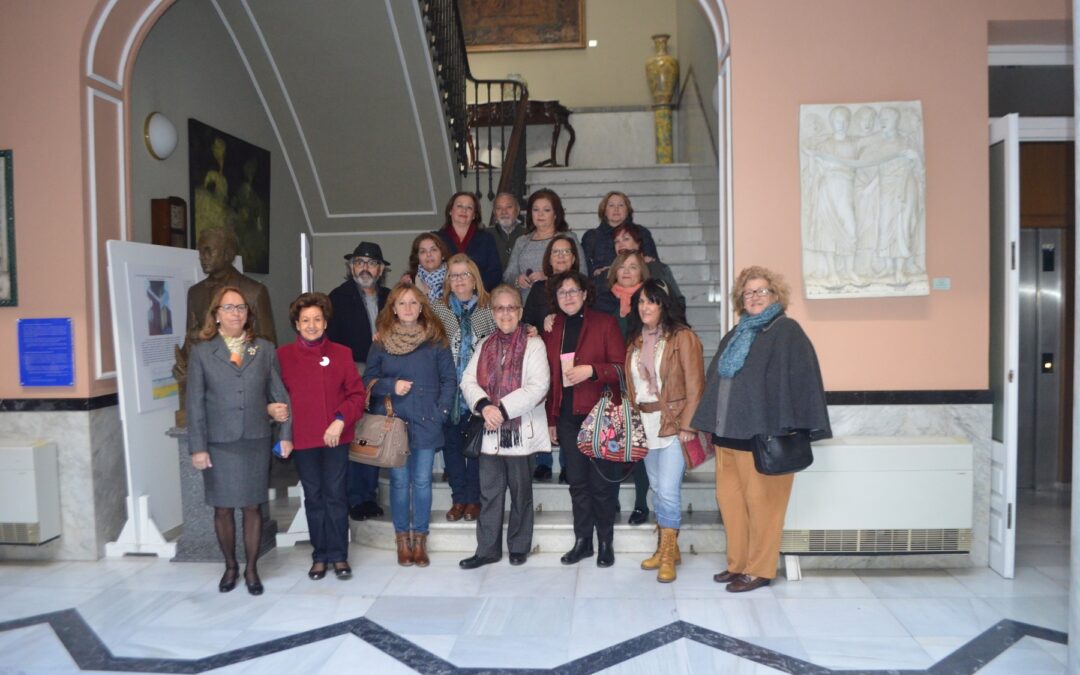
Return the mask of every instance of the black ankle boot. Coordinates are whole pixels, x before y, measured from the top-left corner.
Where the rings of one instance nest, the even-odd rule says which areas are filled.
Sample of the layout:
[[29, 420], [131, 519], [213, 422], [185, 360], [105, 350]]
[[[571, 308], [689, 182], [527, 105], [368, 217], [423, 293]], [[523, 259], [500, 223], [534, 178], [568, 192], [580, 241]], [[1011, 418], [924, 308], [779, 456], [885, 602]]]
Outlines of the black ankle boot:
[[561, 563], [565, 565], [570, 565], [578, 563], [582, 559], [593, 556], [594, 554], [591, 537], [587, 539], [580, 538], [576, 540], [573, 548], [561, 557]]
[[597, 566], [602, 568], [611, 567], [614, 563], [614, 554], [612, 541], [600, 541], [598, 545]]

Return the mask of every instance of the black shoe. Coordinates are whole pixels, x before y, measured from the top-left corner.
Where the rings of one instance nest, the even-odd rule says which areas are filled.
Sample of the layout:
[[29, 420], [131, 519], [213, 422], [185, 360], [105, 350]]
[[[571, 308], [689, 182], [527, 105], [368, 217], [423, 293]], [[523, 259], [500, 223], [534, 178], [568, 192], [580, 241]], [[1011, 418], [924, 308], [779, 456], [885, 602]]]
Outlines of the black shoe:
[[359, 521], [364, 521], [368, 517], [365, 512], [362, 504], [358, 504], [350, 507], [349, 510], [349, 515], [352, 520]]
[[[459, 567], [463, 569], [475, 569], [488, 564], [492, 564], [500, 561], [502, 557], [481, 557], [475, 555], [459, 561]], [[511, 559], [513, 559], [513, 554], [511, 554]]]
[[551, 468], [543, 465], [538, 465], [533, 474], [533, 479], [539, 481], [546, 482], [551, 480], [552, 476], [552, 472]]
[[360, 508], [361, 510], [367, 518], [382, 517], [384, 513], [383, 509], [374, 501], [366, 501], [360, 504]]
[[587, 539], [577, 539], [572, 549], [561, 557], [560, 562], [565, 565], [570, 565], [578, 563], [582, 559], [593, 556], [594, 552], [591, 538]]
[[599, 567], [605, 568], [610, 567], [614, 564], [614, 554], [612, 542], [605, 542], [601, 541], [598, 545], [598, 551], [596, 564]]
[[340, 580], [346, 580], [351, 578], [352, 574], [351, 568], [347, 562], [335, 562], [333, 571], [336, 577]]
[[635, 508], [629, 517], [628, 522], [631, 525], [635, 526], [647, 523], [648, 517], [649, 509]]
[[327, 570], [326, 562], [317, 562], [312, 565], [308, 573], [309, 580], [321, 580], [326, 576]]
[[568, 480], [566, 476], [566, 472], [564, 468], [563, 470], [560, 471], [559, 476], [559, 483], [562, 484], [568, 484]]
[[219, 592], [224, 593], [230, 592], [235, 588], [239, 570], [239, 566], [226, 566], [225, 571], [219, 583]]
[[264, 588], [257, 573], [253, 574], [253, 579], [248, 579], [248, 573], [245, 571], [245, 584], [250, 595], [257, 596], [263, 594]]
[[524, 564], [526, 562], [528, 555], [527, 553], [509, 553], [509, 560], [510, 564], [516, 566]]

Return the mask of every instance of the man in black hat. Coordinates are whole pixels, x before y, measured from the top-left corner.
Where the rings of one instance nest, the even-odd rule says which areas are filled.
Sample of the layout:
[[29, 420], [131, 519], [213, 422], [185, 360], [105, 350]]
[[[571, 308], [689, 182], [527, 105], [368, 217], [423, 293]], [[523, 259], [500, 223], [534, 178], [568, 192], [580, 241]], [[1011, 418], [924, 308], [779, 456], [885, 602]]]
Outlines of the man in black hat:
[[[376, 317], [385, 304], [389, 290], [382, 285], [384, 273], [389, 264], [383, 257], [380, 246], [370, 242], [361, 242], [352, 253], [344, 256], [347, 270], [345, 281], [329, 293], [333, 312], [326, 331], [328, 339], [351, 348], [358, 371], [363, 374], [376, 323]], [[383, 509], [377, 505], [378, 468], [350, 461], [348, 472], [348, 496], [350, 517], [356, 520], [364, 520], [370, 517], [383, 515]]]

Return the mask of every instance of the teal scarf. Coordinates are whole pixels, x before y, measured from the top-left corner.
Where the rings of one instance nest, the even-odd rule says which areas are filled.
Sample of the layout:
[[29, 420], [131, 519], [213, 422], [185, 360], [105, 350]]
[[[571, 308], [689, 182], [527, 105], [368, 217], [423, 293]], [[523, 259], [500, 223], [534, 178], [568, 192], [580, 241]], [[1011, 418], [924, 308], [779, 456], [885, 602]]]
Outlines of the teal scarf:
[[734, 335], [725, 348], [720, 358], [718, 366], [718, 372], [721, 377], [732, 378], [740, 371], [744, 364], [753, 343], [759, 332], [784, 310], [780, 303], [773, 303], [756, 316], [744, 315], [740, 320], [734, 331]]

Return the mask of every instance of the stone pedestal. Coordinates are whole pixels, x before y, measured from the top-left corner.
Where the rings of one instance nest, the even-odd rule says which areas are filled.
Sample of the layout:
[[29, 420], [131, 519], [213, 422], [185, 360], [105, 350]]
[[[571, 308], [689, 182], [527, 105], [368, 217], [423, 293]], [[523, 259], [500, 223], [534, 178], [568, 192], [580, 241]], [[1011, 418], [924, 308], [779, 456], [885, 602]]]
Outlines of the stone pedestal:
[[[166, 434], [178, 440], [183, 522], [183, 532], [177, 540], [176, 556], [172, 558], [172, 562], [224, 562], [215, 534], [213, 523], [213, 508], [205, 503], [203, 479], [200, 472], [192, 466], [188, 447], [187, 428], [173, 427]], [[278, 529], [276, 521], [270, 518], [268, 502], [261, 504], [263, 523], [260, 557], [274, 547]], [[236, 509], [235, 517], [236, 523], [237, 561], [246, 562], [243, 544], [242, 510]]]

